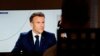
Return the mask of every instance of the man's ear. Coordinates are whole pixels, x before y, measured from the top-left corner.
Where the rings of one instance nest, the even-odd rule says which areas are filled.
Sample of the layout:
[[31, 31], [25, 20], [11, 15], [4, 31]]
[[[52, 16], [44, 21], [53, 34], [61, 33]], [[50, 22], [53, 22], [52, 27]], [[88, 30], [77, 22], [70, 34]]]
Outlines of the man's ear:
[[30, 24], [31, 28], [33, 28], [33, 23], [31, 21]]

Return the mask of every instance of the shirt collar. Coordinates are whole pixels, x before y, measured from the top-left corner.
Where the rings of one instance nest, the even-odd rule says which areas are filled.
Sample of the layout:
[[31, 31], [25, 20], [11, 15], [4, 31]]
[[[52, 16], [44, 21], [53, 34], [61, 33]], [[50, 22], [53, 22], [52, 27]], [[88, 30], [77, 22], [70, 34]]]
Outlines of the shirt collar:
[[36, 34], [33, 30], [32, 33], [33, 38], [34, 42], [34, 45], [36, 40], [35, 35], [39, 35], [39, 43], [41, 40], [41, 34]]
[[37, 35], [40, 37], [41, 37], [41, 34], [38, 34], [34, 33], [36, 32], [32, 31], [33, 37], [35, 37]]

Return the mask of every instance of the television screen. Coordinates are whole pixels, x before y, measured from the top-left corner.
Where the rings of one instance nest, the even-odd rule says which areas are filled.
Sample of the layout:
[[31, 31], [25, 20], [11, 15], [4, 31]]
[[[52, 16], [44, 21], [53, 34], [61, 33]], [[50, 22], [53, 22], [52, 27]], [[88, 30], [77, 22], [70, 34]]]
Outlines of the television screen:
[[57, 37], [57, 33], [56, 35], [57, 29], [58, 20], [60, 19], [61, 13], [61, 9], [49, 9], [51, 10], [47, 9], [45, 10], [0, 10], [0, 52], [11, 52], [14, 47], [16, 42], [18, 39], [21, 32], [26, 32], [30, 30], [31, 29], [30, 25], [29, 18], [30, 17], [32, 13], [37, 12], [43, 12], [45, 15], [45, 30], [49, 32], [55, 33], [56, 39]]

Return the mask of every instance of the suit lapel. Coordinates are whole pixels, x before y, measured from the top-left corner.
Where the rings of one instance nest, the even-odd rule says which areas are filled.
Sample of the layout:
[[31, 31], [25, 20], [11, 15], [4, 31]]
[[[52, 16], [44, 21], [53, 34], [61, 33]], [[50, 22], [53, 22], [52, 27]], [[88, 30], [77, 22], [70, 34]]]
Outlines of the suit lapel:
[[44, 36], [41, 36], [40, 48], [41, 46], [42, 48], [45, 44], [45, 41]]
[[30, 45], [32, 48], [33, 50], [34, 46], [34, 42], [32, 34], [32, 30], [30, 31], [29, 32], [28, 36], [30, 44]]
[[[47, 41], [46, 37], [47, 37], [45, 33], [45, 30], [42, 34], [40, 44], [40, 51], [44, 51], [47, 47], [47, 43], [48, 45]], [[32, 29], [31, 31], [29, 31], [28, 35], [28, 39], [29, 45], [32, 47], [30, 47], [33, 51], [34, 49], [34, 42], [32, 34]]]
[[46, 37], [45, 32], [43, 32], [41, 38], [40, 47], [41, 51], [44, 51], [47, 47], [47, 42], [46, 44], [47, 40]]

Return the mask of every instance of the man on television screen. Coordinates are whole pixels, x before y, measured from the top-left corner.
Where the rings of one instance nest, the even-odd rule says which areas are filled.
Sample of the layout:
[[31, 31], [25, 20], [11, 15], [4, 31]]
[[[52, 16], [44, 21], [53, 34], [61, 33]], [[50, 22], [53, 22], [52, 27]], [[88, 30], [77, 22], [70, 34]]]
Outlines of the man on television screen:
[[45, 51], [49, 48], [56, 44], [56, 39], [54, 34], [46, 31], [44, 30], [45, 24], [45, 15], [41, 12], [36, 12], [32, 14], [29, 19], [31, 27], [32, 27], [32, 31], [31, 29], [30, 31], [21, 33], [17, 42], [16, 43], [14, 48], [11, 53], [12, 55], [16, 56], [25, 54], [26, 56], [26, 54], [31, 56], [31, 55], [35, 56], [33, 55], [38, 56], [42, 56]]

